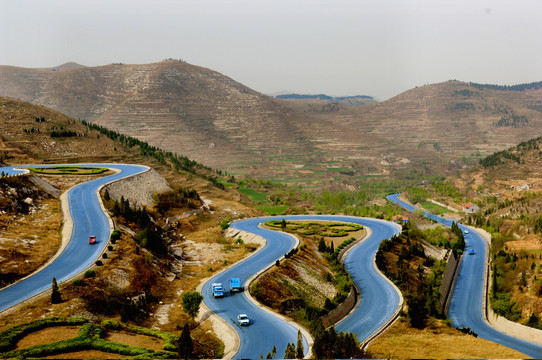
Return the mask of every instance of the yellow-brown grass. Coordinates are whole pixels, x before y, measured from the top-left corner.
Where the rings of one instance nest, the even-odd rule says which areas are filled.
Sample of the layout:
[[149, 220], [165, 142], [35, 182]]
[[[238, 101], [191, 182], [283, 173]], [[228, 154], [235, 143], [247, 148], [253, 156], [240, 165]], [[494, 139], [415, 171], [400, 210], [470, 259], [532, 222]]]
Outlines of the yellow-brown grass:
[[59, 326], [55, 327], [50, 327], [30, 333], [17, 342], [16, 349], [22, 349], [27, 347], [59, 341], [66, 340], [77, 337], [79, 333], [80, 326]]
[[452, 358], [461, 359], [483, 358], [494, 359], [514, 359], [525, 358], [525, 354], [487, 340], [468, 335], [448, 326], [440, 321], [434, 321], [428, 328], [421, 330], [411, 328], [405, 319], [400, 319], [381, 336], [368, 346], [368, 350], [374, 358], [405, 359], [420, 359], [424, 358], [441, 359], [448, 359]]
[[22, 216], [12, 216], [5, 214], [0, 217], [0, 225], [4, 225], [2, 232], [2, 241], [0, 244], [0, 255], [3, 259], [0, 261], [1, 273], [9, 273], [16, 274], [21, 278], [31, 273], [47, 262], [58, 251], [61, 241], [61, 236], [60, 232], [62, 223], [62, 215], [60, 209], [60, 202], [56, 199], [45, 199], [39, 204], [40, 210], [33, 214], [29, 214]]

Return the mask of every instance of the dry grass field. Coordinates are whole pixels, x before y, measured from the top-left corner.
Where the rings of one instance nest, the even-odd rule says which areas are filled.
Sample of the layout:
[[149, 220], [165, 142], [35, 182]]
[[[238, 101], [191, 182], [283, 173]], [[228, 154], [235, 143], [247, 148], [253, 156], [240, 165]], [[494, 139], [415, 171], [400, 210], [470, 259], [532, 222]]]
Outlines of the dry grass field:
[[368, 350], [373, 358], [398, 359], [475, 359], [479, 358], [492, 359], [516, 359], [525, 358], [524, 354], [489, 341], [465, 334], [439, 321], [433, 323], [425, 329], [421, 330], [411, 328], [406, 320], [401, 318], [393, 326], [369, 345]]

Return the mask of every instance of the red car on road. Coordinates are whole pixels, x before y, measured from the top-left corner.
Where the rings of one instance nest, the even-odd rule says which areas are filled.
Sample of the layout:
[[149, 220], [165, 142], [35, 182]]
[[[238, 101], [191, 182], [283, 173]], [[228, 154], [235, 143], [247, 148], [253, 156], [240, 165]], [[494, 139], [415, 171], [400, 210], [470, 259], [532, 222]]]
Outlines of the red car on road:
[[96, 236], [90, 236], [89, 239], [89, 244], [95, 244], [96, 242]]

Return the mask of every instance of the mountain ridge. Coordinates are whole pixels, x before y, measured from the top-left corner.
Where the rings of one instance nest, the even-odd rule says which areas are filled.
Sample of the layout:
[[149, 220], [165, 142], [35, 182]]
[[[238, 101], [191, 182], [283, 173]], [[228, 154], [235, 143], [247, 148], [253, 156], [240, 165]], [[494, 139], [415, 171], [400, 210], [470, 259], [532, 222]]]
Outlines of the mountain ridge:
[[414, 171], [420, 176], [452, 172], [477, 161], [481, 157], [503, 149], [542, 133], [542, 88], [503, 91], [487, 88], [478, 88], [470, 83], [451, 81], [414, 88], [382, 102], [360, 106], [350, 106], [340, 101], [278, 99], [259, 93], [218, 72], [177, 60], [168, 60], [149, 64], [121, 64], [75, 68], [57, 71], [0, 66], [0, 94], [47, 106], [73, 117], [83, 119], [138, 138], [151, 144], [234, 174], [281, 181], [312, 187], [354, 186], [368, 177], [388, 178]]

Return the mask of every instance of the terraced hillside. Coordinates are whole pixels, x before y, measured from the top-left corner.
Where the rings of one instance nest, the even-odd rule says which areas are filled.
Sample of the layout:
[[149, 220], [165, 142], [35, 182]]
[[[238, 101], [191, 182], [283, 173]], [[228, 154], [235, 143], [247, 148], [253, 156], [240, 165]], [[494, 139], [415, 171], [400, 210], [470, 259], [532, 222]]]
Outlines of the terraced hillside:
[[454, 171], [485, 156], [542, 133], [541, 87], [499, 89], [454, 81], [415, 88], [386, 101], [372, 104], [337, 101], [277, 99], [258, 93], [217, 72], [174, 59], [153, 64], [86, 67], [73, 64], [52, 69], [28, 69], [0, 65], [0, 94], [41, 104], [80, 119], [86, 119], [206, 164], [232, 173], [317, 187], [354, 185], [368, 178], [387, 178], [414, 172], [421, 177]]

